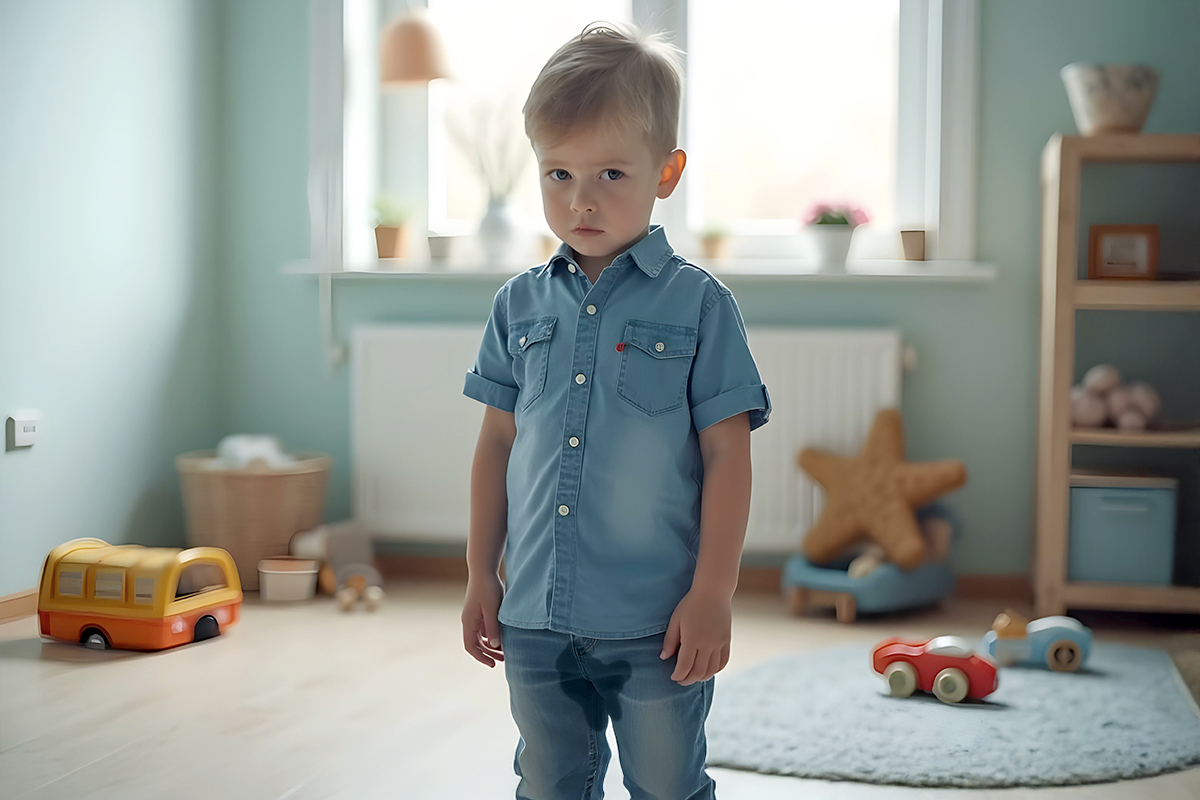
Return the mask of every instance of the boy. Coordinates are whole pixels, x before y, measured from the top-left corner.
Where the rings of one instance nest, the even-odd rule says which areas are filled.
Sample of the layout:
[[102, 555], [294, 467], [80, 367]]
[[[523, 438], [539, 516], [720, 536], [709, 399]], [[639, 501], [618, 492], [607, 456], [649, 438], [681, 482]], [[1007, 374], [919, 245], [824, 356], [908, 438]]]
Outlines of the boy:
[[[594, 24], [555, 53], [534, 83], [523, 113], [537, 160], [546, 220], [563, 244], [551, 260], [509, 280], [497, 293], [475, 366], [466, 376], [464, 394], [487, 404], [473, 464], [468, 552], [469, 580], [462, 618], [465, 649], [488, 667], [504, 660], [512, 712], [522, 737], [516, 750], [517, 797], [538, 800], [600, 798], [610, 754], [605, 734], [611, 718], [626, 785], [633, 798], [714, 798], [714, 784], [705, 771], [705, 727], [715, 675], [729, 660], [731, 609], [750, 499], [750, 431], [768, 421], [770, 402], [746, 343], [743, 322], [732, 295], [718, 279], [674, 254], [660, 226], [648, 226], [654, 200], [672, 194], [687, 160], [675, 144], [682, 81], [676, 51], [657, 40]], [[503, 549], [506, 587], [497, 574]]]

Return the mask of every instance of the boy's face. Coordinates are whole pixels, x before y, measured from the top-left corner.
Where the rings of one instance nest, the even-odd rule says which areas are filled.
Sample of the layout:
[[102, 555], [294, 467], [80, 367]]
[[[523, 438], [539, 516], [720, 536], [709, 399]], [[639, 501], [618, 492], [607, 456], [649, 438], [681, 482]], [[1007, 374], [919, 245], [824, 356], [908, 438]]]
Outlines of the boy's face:
[[642, 136], [622, 132], [614, 126], [599, 125], [578, 129], [551, 144], [534, 143], [545, 216], [553, 232], [581, 256], [603, 266], [646, 234], [655, 198], [667, 198], [677, 184], [685, 162], [683, 151], [677, 149], [668, 155], [656, 157]]

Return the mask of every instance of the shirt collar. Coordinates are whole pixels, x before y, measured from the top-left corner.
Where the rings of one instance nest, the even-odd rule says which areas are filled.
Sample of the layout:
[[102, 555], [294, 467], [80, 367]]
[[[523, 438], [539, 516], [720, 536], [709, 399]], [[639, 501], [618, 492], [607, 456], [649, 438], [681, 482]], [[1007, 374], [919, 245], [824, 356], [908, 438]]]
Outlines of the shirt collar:
[[[650, 277], [656, 277], [675, 252], [667, 241], [665, 231], [661, 225], [653, 225], [646, 236], [636, 244], [622, 253], [613, 260], [612, 266], [621, 267], [631, 261]], [[539, 276], [552, 273], [556, 263], [572, 263], [578, 268], [573, 251], [567, 244], [563, 243], [543, 268], [539, 272]]]

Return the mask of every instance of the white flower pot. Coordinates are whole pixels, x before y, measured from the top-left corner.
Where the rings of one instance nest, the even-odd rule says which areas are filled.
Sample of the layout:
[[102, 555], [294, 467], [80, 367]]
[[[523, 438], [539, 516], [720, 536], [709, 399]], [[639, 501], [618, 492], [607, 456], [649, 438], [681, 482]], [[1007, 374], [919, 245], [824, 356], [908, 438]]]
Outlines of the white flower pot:
[[829, 225], [811, 225], [806, 228], [807, 236], [809, 243], [810, 257], [817, 266], [818, 271], [839, 273], [846, 271], [846, 262], [851, 244], [855, 226], [831, 224]]
[[1159, 83], [1158, 71], [1150, 67], [1138, 65], [1099, 65], [1075, 63], [1064, 66], [1060, 72], [1077, 126], [1081, 134], [1088, 135], [1111, 133], [1137, 133], [1141, 131], [1153, 105]]

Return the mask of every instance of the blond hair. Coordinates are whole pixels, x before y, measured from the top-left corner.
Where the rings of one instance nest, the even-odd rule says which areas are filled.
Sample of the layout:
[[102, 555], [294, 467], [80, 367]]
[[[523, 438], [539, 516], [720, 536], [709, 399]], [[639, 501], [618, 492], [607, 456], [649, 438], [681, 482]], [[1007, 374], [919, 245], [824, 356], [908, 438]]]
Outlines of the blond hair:
[[682, 52], [659, 34], [643, 35], [633, 26], [592, 23], [555, 52], [535, 80], [523, 109], [526, 133], [533, 142], [553, 142], [581, 126], [610, 121], [643, 134], [657, 155], [665, 155], [676, 148], [682, 85]]

